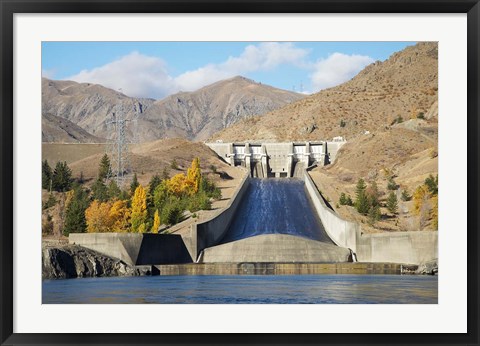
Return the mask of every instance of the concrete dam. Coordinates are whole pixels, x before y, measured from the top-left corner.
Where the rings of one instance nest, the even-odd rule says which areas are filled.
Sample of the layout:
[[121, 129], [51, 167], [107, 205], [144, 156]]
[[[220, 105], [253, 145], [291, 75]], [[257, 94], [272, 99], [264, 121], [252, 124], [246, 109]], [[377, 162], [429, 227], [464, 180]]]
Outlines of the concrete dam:
[[[233, 164], [245, 167], [245, 174], [225, 208], [219, 210], [208, 219], [191, 223], [190, 231], [179, 234], [145, 234], [123, 233], [72, 234], [69, 241], [136, 266], [146, 265], [155, 267], [161, 272], [182, 274], [259, 274], [263, 273], [290, 274], [296, 273], [355, 272], [356, 268], [362, 272], [398, 273], [401, 266], [388, 267], [392, 263], [414, 264], [437, 257], [437, 238], [436, 232], [400, 232], [396, 234], [363, 234], [360, 224], [342, 219], [325, 201], [306, 169], [313, 164], [328, 164], [335, 156], [342, 143], [336, 146], [326, 143], [307, 143], [262, 143], [214, 143], [217, 154]], [[382, 262], [385, 266], [370, 266], [369, 262]], [[357, 261], [364, 262], [364, 266], [350, 267]]]
[[331, 141], [301, 142], [260, 142], [226, 143], [221, 142], [209, 143], [204, 143], [208, 146], [221, 158], [226, 162], [233, 166], [244, 166], [249, 172], [252, 177], [266, 178], [269, 177], [296, 177], [303, 178], [303, 170], [313, 164], [321, 166], [334, 162], [338, 151], [346, 142], [343, 137], [336, 137]]

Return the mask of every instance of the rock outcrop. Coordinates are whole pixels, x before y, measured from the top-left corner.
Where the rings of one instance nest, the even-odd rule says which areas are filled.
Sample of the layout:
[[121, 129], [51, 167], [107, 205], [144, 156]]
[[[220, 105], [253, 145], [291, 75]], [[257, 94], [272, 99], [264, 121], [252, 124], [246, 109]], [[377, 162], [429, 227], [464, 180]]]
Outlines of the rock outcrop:
[[432, 260], [424, 262], [420, 264], [419, 265], [415, 273], [417, 274], [426, 275], [438, 275], [438, 259], [432, 259]]
[[57, 279], [87, 277], [150, 275], [151, 273], [147, 267], [143, 268], [136, 268], [125, 263], [120, 260], [108, 257], [94, 251], [75, 245], [59, 245], [55, 246], [42, 246], [42, 279]]

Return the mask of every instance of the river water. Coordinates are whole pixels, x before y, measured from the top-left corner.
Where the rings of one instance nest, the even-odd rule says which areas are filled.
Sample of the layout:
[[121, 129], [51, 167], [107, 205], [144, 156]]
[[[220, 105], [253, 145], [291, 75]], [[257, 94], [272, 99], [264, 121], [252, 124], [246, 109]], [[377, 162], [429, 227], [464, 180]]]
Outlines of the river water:
[[63, 303], [70, 304], [211, 304], [358, 304], [436, 304], [438, 300], [438, 276], [363, 275], [293, 275], [291, 276], [165, 276], [143, 277], [90, 278], [57, 280], [47, 280], [43, 282], [42, 301], [45, 304]]
[[333, 244], [327, 234], [308, 197], [302, 180], [296, 179], [271, 179], [252, 179], [249, 187], [242, 199], [228, 232], [220, 243], [225, 243], [258, 235], [275, 233], [280, 234], [289, 234]]

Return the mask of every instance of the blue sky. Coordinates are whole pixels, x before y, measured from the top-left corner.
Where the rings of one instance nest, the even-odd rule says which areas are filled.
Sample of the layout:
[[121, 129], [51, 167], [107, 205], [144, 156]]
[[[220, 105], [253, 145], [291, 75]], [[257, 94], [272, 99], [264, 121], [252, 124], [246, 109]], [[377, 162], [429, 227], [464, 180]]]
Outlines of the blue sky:
[[311, 93], [337, 85], [350, 79], [368, 64], [377, 60], [383, 61], [394, 53], [416, 42], [42, 42], [42, 75], [48, 78], [60, 80], [64, 79], [101, 84], [107, 87], [121, 91], [130, 96], [160, 99], [170, 94], [180, 91], [192, 91], [217, 81], [239, 75], [279, 88], [307, 93]]

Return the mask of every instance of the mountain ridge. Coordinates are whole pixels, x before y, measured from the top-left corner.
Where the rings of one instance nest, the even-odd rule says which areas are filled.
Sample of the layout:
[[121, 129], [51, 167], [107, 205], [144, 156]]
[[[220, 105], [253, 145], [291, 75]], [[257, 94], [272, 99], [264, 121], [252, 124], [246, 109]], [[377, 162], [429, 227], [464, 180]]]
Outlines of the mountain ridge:
[[[182, 137], [191, 140], [204, 140], [218, 131], [231, 125], [242, 119], [255, 115], [260, 115], [302, 98], [304, 95], [268, 86], [240, 76], [219, 81], [192, 92], [179, 92], [159, 100], [130, 97], [120, 92], [93, 83], [78, 83], [71, 81], [54, 81], [42, 77], [42, 114], [48, 114], [69, 120], [94, 136], [107, 138], [111, 131], [107, 125], [108, 119], [115, 113], [122, 113], [126, 119], [138, 119], [136, 129], [138, 138], [142, 141], [149, 141], [164, 138]], [[128, 135], [133, 138], [132, 127]]]

